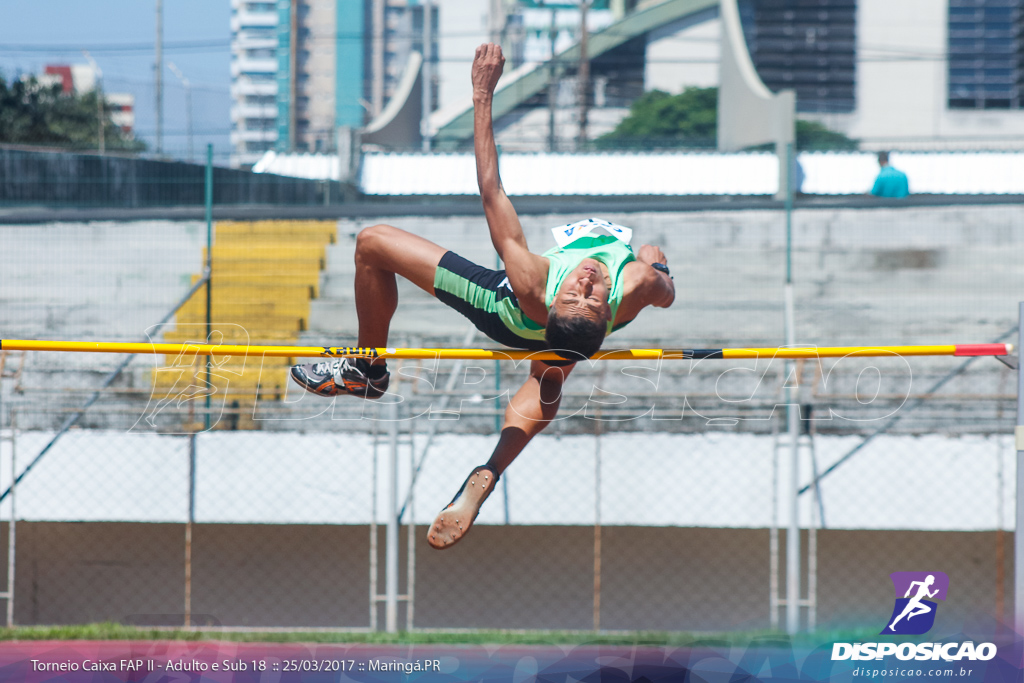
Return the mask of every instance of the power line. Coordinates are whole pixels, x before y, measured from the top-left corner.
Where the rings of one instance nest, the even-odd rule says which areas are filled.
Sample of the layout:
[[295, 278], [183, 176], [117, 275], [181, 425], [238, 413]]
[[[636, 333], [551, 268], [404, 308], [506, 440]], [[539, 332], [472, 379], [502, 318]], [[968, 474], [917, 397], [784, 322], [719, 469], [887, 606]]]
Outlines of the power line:
[[[888, 55], [877, 55], [859, 56], [855, 59], [857, 63], [937, 62], [947, 62], [951, 58], [949, 54], [921, 53], [916, 54], [907, 52]], [[659, 57], [643, 59], [646, 64], [719, 64], [719, 59], [715, 57]], [[436, 63], [456, 64], [461, 63], [470, 64], [473, 60], [472, 56], [458, 57], [436, 56], [432, 61]], [[601, 63], [608, 65], [631, 64], [634, 60], [627, 58], [611, 58], [603, 55], [600, 59]], [[99, 49], [95, 51], [107, 55], [122, 54], [128, 55], [130, 51], [113, 48], [109, 50]], [[55, 53], [67, 52], [80, 53], [79, 49], [54, 48], [48, 52]], [[20, 50], [7, 47], [0, 47], [0, 54], [17, 54]], [[164, 50], [179, 51], [165, 45]], [[41, 53], [48, 50], [40, 49], [35, 51]], [[537, 60], [538, 64], [550, 60]], [[557, 64], [560, 60], [556, 57], [553, 61]], [[152, 52], [151, 46], [144, 51]], [[265, 59], [275, 59], [273, 56]], [[224, 49], [230, 49], [229, 45]]]
[[[230, 127], [225, 127], [221, 128], [211, 128], [197, 129], [192, 132], [197, 136], [204, 135], [211, 136], [226, 135], [233, 131]], [[155, 125], [151, 127], [147, 124], [146, 126], [137, 126], [133, 127], [133, 132], [137, 134], [146, 135], [153, 135], [155, 132]], [[182, 137], [186, 137], [189, 132], [185, 129], [170, 129], [164, 128], [164, 136]], [[267, 131], [258, 131], [262, 133]]]
[[[155, 49], [153, 43], [138, 43], [112, 44], [105, 44], [88, 45], [58, 44], [49, 45], [41, 44], [6, 44], [0, 47], [0, 52], [73, 52], [78, 53], [83, 49], [98, 53], [133, 52], [151, 52]], [[170, 42], [164, 44], [164, 50], [197, 50], [213, 48], [230, 49], [230, 42], [222, 39]]]
[[[130, 43], [72, 44], [68, 43], [52, 44], [5, 44], [0, 47], [0, 52], [80, 52], [83, 48], [95, 53], [115, 53], [152, 52], [155, 46], [151, 43]], [[164, 51], [197, 51], [208, 50], [216, 51], [232, 49], [232, 38], [226, 37], [207, 39], [165, 42], [163, 47]], [[313, 44], [339, 43], [349, 41], [362, 41], [366, 39], [362, 31], [352, 33], [338, 33], [330, 37], [322, 37], [310, 36], [303, 38], [301, 42]], [[480, 31], [468, 31], [464, 32], [437, 33], [437, 39], [478, 37], [482, 40], [486, 38], [485, 33]], [[421, 41], [422, 35], [418, 32], [396, 32], [388, 35], [395, 40]], [[700, 37], [689, 38], [674, 36], [670, 39], [674, 41], [700, 43], [717, 42], [717, 39]], [[276, 26], [260, 27], [272, 31], [276, 40]], [[604, 35], [616, 35], [615, 31], [602, 31]]]

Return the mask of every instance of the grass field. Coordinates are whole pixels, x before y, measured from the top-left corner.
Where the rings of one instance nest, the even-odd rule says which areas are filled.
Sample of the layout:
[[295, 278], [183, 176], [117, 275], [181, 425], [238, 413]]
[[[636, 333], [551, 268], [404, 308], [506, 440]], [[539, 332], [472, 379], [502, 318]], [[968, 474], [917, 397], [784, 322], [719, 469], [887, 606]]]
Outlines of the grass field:
[[571, 631], [497, 630], [421, 630], [393, 633], [338, 630], [283, 630], [175, 629], [131, 627], [109, 622], [74, 626], [20, 627], [0, 630], [0, 641], [61, 640], [145, 640], [216, 641], [279, 643], [412, 644], [481, 645], [605, 645], [661, 647], [714, 647], [745, 646], [755, 643], [760, 646], [787, 645], [817, 646], [823, 643], [864, 641], [881, 642], [901, 640], [890, 636], [880, 636], [873, 629], [825, 631], [801, 634], [792, 639], [784, 633], [768, 631], [717, 633], [638, 631], [609, 632]]

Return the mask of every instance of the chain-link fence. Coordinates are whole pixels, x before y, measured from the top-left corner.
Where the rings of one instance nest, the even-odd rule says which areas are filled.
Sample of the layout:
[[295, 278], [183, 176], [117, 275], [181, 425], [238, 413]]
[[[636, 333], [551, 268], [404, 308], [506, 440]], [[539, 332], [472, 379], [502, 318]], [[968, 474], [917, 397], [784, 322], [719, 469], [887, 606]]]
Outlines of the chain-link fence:
[[[1015, 487], [1013, 371], [991, 358], [846, 358], [815, 361], [609, 361], [575, 369], [564, 389], [559, 416], [505, 472], [465, 541], [441, 553], [426, 545], [426, 528], [472, 469], [493, 451], [508, 397], [526, 377], [523, 364], [465, 361], [392, 363], [392, 391], [378, 402], [316, 397], [288, 383], [285, 360], [212, 358], [210, 380], [202, 358], [139, 355], [79, 418], [72, 420], [123, 359], [116, 355], [3, 352], [0, 519], [15, 519], [13, 622], [21, 625], [113, 621], [137, 624], [365, 628], [457, 628], [754, 631], [784, 624], [791, 445], [785, 417], [788, 386], [799, 402], [802, 628], [882, 627], [892, 608], [892, 571], [943, 571], [951, 587], [936, 624], [950, 633], [973, 616], [1004, 618], [1010, 614]], [[858, 208], [799, 208], [793, 213], [796, 341], [821, 346], [1012, 342], [1024, 270], [1018, 263], [1022, 219], [1018, 205]], [[207, 337], [199, 303], [188, 302], [171, 324], [153, 329], [203, 272], [206, 225], [186, 221], [8, 226], [0, 234], [3, 338], [200, 341]], [[239, 344], [352, 345], [355, 335], [352, 254], [358, 229], [379, 220], [406, 228], [491, 268], [496, 264], [482, 218], [458, 217], [351, 220], [323, 224], [215, 225], [212, 328]], [[785, 214], [773, 208], [671, 212], [636, 211], [605, 216], [635, 229], [636, 242], [658, 244], [667, 254], [678, 292], [673, 308], [647, 311], [604, 346], [639, 348], [778, 346], [784, 339]], [[468, 322], [404, 282], [389, 344], [432, 347], [491, 346], [482, 336], [467, 337]], [[236, 298], [281, 288], [257, 278], [284, 276], [279, 265], [230, 266], [238, 230], [249, 250], [272, 249], [268, 235], [283, 231], [318, 256], [314, 284], [299, 285], [304, 304], [270, 292], [261, 300]], [[547, 229], [574, 217], [556, 214], [522, 217], [533, 249], [546, 244]]]
[[350, 187], [332, 179], [315, 180], [264, 173], [252, 173], [213, 164], [211, 156], [208, 168], [201, 163], [149, 159], [126, 156], [83, 154], [64, 151], [40, 152], [29, 147], [2, 146], [0, 150], [0, 208], [28, 210], [44, 207], [84, 210], [100, 208], [109, 209], [133, 209], [160, 208], [179, 211], [203, 206], [207, 200], [207, 174], [210, 173], [210, 201], [218, 205], [250, 205], [319, 206], [342, 203], [351, 192]]

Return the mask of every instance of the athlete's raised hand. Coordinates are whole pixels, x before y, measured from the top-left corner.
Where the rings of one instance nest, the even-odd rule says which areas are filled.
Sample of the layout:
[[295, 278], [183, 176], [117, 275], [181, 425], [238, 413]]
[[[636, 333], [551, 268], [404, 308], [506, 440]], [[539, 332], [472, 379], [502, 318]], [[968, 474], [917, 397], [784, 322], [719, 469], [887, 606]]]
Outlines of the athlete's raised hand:
[[660, 248], [655, 246], [645, 244], [640, 247], [637, 252], [637, 259], [642, 262], [648, 264], [659, 263], [667, 266], [667, 258]]
[[479, 96], [489, 96], [493, 94], [496, 85], [502, 74], [504, 59], [500, 45], [486, 43], [477, 47], [472, 67], [472, 80], [474, 97]]

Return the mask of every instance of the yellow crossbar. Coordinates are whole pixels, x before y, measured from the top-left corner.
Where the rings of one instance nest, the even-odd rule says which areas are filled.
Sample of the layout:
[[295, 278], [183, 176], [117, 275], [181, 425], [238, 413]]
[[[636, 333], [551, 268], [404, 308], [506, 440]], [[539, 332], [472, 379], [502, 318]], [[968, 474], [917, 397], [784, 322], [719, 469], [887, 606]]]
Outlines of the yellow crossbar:
[[[518, 360], [562, 360], [552, 351], [534, 351], [498, 349], [386, 348], [333, 347], [325, 346], [265, 346], [147, 343], [53, 341], [41, 340], [6, 340], [0, 340], [0, 350], [199, 355], [234, 356], [308, 357], [337, 357], [407, 359]], [[598, 351], [593, 360], [777, 359], [806, 359], [854, 356], [863, 357], [900, 356], [948, 356], [1009, 355], [1013, 349], [1013, 344], [969, 344], [965, 345], [807, 347], [799, 348], [669, 349], [631, 349]]]

